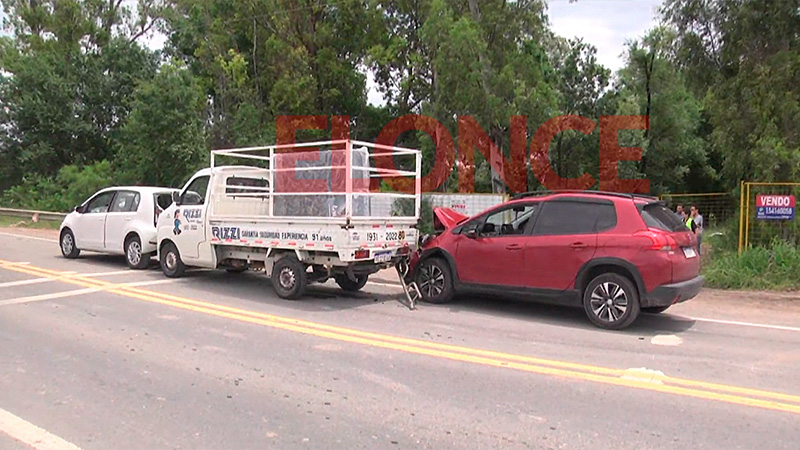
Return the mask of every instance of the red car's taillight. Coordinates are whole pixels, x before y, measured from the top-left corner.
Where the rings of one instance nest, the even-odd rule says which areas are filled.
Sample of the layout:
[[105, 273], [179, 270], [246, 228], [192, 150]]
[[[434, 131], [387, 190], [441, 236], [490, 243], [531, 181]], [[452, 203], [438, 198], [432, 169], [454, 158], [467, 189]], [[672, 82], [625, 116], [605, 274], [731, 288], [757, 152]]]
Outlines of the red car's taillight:
[[648, 237], [652, 244], [645, 249], [660, 251], [672, 251], [677, 249], [677, 243], [672, 236], [666, 234], [660, 230], [655, 229], [651, 229], [634, 233], [635, 236]]

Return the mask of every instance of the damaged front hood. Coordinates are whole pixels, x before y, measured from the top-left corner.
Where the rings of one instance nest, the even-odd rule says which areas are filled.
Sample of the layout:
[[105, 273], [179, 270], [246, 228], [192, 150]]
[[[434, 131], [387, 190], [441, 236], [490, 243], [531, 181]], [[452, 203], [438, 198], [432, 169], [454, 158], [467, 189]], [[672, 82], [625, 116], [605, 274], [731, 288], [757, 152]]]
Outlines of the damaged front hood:
[[441, 224], [445, 229], [451, 228], [469, 218], [469, 217], [454, 211], [452, 209], [439, 207], [434, 207], [433, 212], [435, 217]]

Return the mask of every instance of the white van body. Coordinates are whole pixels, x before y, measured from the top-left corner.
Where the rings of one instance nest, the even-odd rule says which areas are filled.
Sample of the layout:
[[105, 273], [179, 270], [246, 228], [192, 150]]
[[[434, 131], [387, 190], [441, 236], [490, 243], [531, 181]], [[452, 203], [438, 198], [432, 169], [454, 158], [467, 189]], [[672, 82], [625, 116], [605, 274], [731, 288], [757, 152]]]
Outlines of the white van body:
[[[305, 284], [334, 278], [345, 290], [360, 290], [370, 274], [405, 261], [417, 247], [417, 226], [420, 206], [420, 151], [347, 140], [301, 144], [211, 151], [211, 167], [199, 171], [191, 177], [173, 203], [159, 218], [157, 235], [159, 258], [166, 276], [181, 276], [184, 267], [225, 268], [232, 272], [250, 269], [264, 270], [273, 280], [273, 285], [281, 282], [279, 274], [273, 274], [273, 266], [284, 257], [291, 257], [281, 263], [286, 289], [275, 288], [283, 298], [301, 297]], [[369, 181], [377, 175], [410, 177], [414, 180], [415, 194], [371, 192]], [[372, 163], [376, 157], [404, 156], [413, 161], [414, 170], [390, 170], [375, 168]], [[215, 166], [216, 161], [222, 157], [247, 159], [260, 165]], [[406, 210], [387, 214], [398, 202], [405, 202]], [[315, 146], [324, 150], [296, 151]], [[303, 286], [291, 285], [291, 280]], [[293, 148], [293, 153], [282, 153]]]

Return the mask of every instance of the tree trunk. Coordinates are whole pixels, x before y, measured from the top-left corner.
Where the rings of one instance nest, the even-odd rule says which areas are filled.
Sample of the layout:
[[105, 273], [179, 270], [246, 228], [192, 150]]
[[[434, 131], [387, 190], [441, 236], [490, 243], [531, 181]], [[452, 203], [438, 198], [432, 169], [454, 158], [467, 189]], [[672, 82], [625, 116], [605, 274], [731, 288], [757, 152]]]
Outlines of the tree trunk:
[[[487, 99], [491, 96], [491, 92], [489, 83], [490, 79], [491, 68], [488, 60], [482, 51], [478, 55], [482, 70], [481, 84]], [[506, 193], [505, 185], [497, 171], [492, 168], [492, 162], [502, 167], [502, 158], [498, 161], [492, 161], [490, 157], [490, 165], [492, 188], [492, 193]], [[477, 0], [469, 0], [468, 2], [471, 15], [476, 24], [480, 27], [481, 21], [481, 14], [478, 7]], [[497, 145], [498, 149], [502, 149], [501, 142], [497, 139], [503, 137], [498, 135], [499, 124], [489, 124], [489, 135], [491, 140]], [[502, 151], [499, 151], [500, 155], [502, 155]]]

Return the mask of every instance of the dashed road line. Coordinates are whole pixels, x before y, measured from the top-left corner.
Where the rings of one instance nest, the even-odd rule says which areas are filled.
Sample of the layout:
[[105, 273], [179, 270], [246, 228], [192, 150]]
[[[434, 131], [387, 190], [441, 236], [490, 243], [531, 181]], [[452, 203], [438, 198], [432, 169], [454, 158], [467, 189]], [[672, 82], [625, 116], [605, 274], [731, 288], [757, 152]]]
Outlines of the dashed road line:
[[78, 446], [35, 425], [5, 410], [0, 409], [0, 432], [4, 433], [13, 438], [37, 450], [82, 450]]

